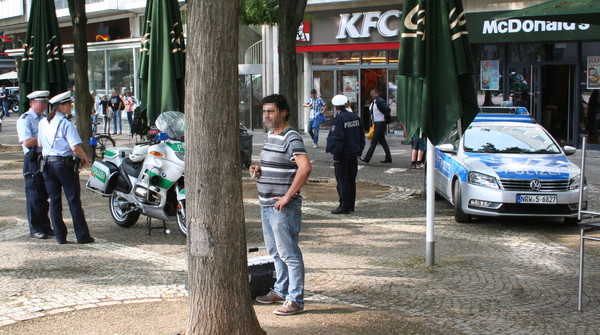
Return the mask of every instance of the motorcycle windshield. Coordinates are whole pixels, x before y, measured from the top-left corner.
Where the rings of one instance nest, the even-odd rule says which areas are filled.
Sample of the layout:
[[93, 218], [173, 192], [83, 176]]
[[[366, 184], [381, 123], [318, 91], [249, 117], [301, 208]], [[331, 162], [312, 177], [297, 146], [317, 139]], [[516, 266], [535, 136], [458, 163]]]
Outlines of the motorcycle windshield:
[[185, 125], [185, 121], [184, 114], [180, 112], [174, 111], [167, 111], [160, 114], [154, 123], [160, 132], [167, 133], [170, 139], [179, 141], [183, 141], [184, 137]]

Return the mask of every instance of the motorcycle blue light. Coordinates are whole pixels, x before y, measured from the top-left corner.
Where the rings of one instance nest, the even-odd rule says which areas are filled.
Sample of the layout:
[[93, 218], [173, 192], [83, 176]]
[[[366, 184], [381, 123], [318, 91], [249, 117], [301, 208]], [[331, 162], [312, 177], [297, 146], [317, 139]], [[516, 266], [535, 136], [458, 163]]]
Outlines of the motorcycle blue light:
[[168, 140], [169, 138], [168, 133], [164, 133], [162, 132], [157, 135], [157, 140], [161, 141]]

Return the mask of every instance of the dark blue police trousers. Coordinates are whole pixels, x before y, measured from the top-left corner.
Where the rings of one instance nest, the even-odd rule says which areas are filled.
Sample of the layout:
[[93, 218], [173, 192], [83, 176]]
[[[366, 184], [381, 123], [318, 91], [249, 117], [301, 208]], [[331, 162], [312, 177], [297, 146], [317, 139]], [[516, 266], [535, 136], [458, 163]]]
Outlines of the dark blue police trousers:
[[37, 161], [32, 162], [25, 158], [23, 168], [23, 172], [25, 183], [26, 205], [27, 214], [29, 225], [30, 236], [36, 233], [47, 233], [51, 232], [51, 225], [48, 215], [49, 211], [48, 196], [44, 182], [43, 175], [39, 171], [39, 166]]
[[344, 210], [354, 210], [356, 195], [356, 180], [358, 168], [357, 158], [357, 154], [351, 154], [343, 153], [341, 157], [340, 162], [334, 163], [334, 168], [337, 185], [337, 189], [339, 197], [340, 208]]
[[91, 239], [88, 227], [82, 207], [80, 198], [81, 188], [78, 174], [74, 174], [73, 167], [62, 161], [53, 161], [46, 164], [44, 175], [44, 180], [50, 199], [51, 217], [57, 243], [61, 243], [66, 241], [67, 233], [67, 229], [62, 217], [62, 193], [61, 186], [64, 190], [66, 199], [67, 199], [73, 222], [76, 237], [78, 242], [84, 242]]

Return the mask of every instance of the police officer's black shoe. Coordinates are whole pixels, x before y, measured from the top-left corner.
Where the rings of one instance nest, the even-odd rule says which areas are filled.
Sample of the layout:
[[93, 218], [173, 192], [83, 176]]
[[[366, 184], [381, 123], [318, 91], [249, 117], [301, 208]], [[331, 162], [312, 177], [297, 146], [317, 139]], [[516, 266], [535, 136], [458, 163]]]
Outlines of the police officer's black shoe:
[[392, 163], [392, 160], [391, 159], [387, 160], [388, 159], [381, 161], [379, 162], [382, 163]]
[[362, 157], [359, 156], [358, 159], [363, 162], [365, 163], [369, 163], [369, 161], [367, 161]]
[[49, 236], [45, 233], [41, 232], [37, 232], [33, 234], [32, 233], [32, 237], [39, 239], [45, 239]]
[[340, 207], [330, 211], [332, 212], [330, 213], [335, 214], [350, 214], [350, 210], [348, 209], [344, 209]]
[[92, 237], [88, 238], [90, 239], [86, 239], [81, 241], [77, 241], [78, 244], [83, 244], [92, 243], [96, 240]]
[[53, 230], [49, 230], [49, 231], [45, 233], [49, 236], [50, 236], [54, 237], [55, 235], [55, 234]]

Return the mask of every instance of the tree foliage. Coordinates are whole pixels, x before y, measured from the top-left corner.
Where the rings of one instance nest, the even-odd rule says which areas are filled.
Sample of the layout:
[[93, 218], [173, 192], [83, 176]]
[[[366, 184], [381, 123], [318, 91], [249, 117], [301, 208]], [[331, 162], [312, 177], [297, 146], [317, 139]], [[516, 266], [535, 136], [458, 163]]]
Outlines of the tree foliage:
[[278, 21], [278, 8], [279, 0], [245, 0], [240, 3], [240, 17], [243, 24], [250, 25], [264, 25], [262, 24], [275, 25]]

